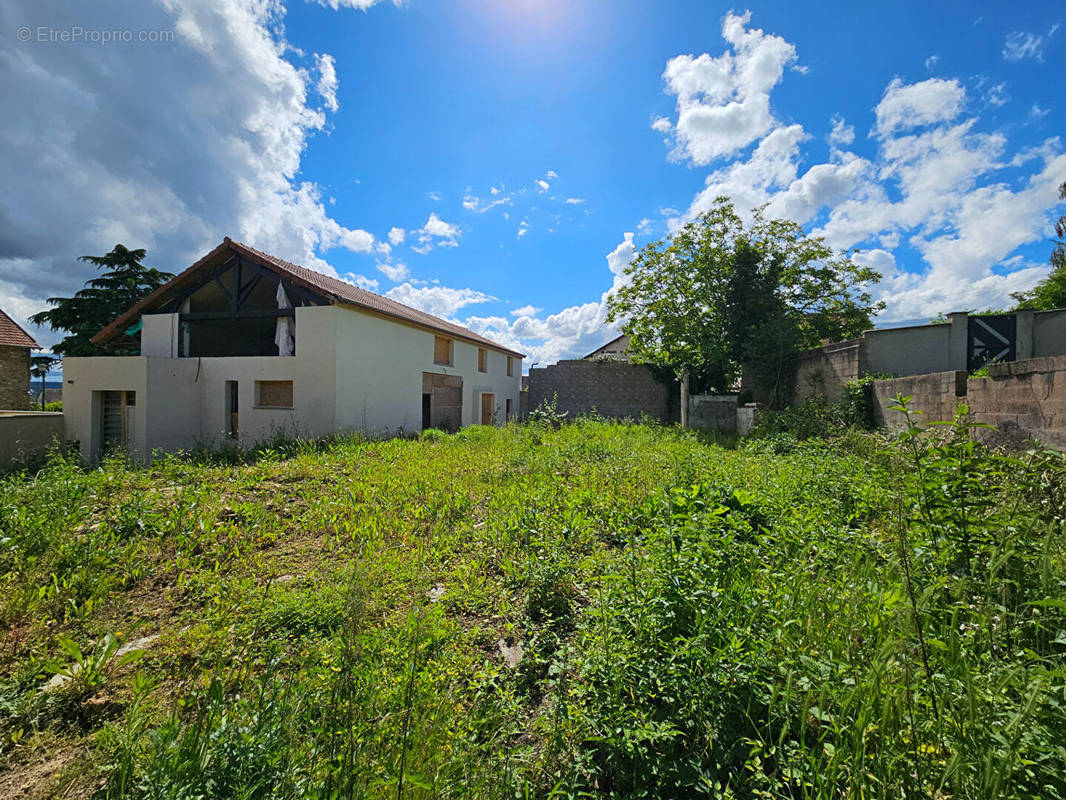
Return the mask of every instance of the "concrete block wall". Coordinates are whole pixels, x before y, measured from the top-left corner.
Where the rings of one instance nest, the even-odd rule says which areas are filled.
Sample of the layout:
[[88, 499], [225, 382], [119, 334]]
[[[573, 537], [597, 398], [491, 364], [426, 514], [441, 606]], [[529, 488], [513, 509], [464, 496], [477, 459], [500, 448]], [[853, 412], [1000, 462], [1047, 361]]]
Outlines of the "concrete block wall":
[[552, 366], [531, 369], [528, 378], [528, 410], [533, 410], [557, 394], [559, 412], [567, 412], [570, 419], [594, 411], [606, 417], [638, 419], [645, 414], [666, 423], [679, 422], [680, 409], [678, 387], [661, 381], [648, 366], [611, 359], [561, 361]]
[[711, 432], [736, 432], [738, 424], [738, 395], [690, 395], [689, 400], [689, 411], [688, 426], [696, 430]]
[[1066, 355], [991, 365], [988, 377], [972, 378], [968, 381], [967, 401], [974, 420], [995, 426], [996, 431], [978, 430], [978, 437], [991, 444], [1018, 447], [1028, 440], [1035, 439], [1058, 449], [1066, 449]]
[[967, 375], [966, 371], [946, 371], [937, 373], [874, 381], [873, 390], [874, 421], [880, 427], [895, 431], [905, 429], [906, 423], [903, 413], [891, 410], [897, 394], [911, 397], [909, 408], [923, 413], [915, 420], [922, 425], [932, 421], [947, 421], [953, 419], [959, 404], [966, 401]]
[[43, 455], [52, 447], [62, 445], [64, 432], [62, 413], [28, 412], [0, 412], [0, 470], [15, 468], [32, 462]]
[[0, 409], [11, 410], [24, 410], [29, 408], [30, 356], [30, 350], [26, 347], [0, 346]]
[[799, 402], [814, 397], [820, 397], [832, 402], [840, 402], [843, 398], [843, 385], [860, 377], [860, 362], [861, 340], [849, 340], [816, 349], [800, 352], [796, 358], [794, 401]]
[[959, 405], [965, 403], [974, 421], [994, 426], [995, 430], [977, 430], [977, 438], [991, 445], [1019, 447], [1029, 440], [1037, 440], [1055, 448], [1066, 449], [1066, 355], [989, 365], [989, 377], [968, 378], [966, 372], [954, 371], [875, 381], [873, 385], [875, 420], [880, 427], [900, 431], [905, 423], [903, 415], [890, 409], [897, 393], [912, 397], [910, 408], [924, 412], [917, 419], [919, 424], [953, 419]]

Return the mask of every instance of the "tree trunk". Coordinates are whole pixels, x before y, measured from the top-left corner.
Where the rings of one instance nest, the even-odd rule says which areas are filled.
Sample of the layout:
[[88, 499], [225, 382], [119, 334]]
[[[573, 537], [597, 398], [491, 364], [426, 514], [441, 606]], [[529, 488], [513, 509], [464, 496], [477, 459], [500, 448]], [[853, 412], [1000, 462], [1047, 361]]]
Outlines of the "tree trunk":
[[689, 382], [689, 374], [687, 370], [682, 374], [681, 385], [681, 399], [680, 422], [682, 428], [688, 428]]

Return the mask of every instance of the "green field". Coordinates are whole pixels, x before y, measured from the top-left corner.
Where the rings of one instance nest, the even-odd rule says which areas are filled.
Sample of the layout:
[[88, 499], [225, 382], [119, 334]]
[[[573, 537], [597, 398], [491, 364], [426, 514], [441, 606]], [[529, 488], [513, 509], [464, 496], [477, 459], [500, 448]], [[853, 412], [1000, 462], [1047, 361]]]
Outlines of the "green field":
[[13, 476], [0, 483], [0, 604], [5, 634], [0, 654], [0, 796], [184, 798], [525, 797], [1066, 798], [1066, 472], [1055, 454], [987, 454], [969, 441], [965, 427], [897, 442], [858, 432], [803, 443], [783, 434], [724, 448], [673, 429], [585, 420], [556, 429], [545, 424], [473, 429], [410, 440], [285, 445], [241, 459], [168, 459], [145, 469], [114, 461], [90, 471], [58, 458], [36, 475]]

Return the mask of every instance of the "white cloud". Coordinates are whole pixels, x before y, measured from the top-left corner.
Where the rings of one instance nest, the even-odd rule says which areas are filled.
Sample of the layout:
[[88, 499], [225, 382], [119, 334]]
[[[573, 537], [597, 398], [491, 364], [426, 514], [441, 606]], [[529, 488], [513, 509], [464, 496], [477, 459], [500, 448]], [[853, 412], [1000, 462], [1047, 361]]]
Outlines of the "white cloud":
[[317, 92], [323, 99], [325, 105], [329, 110], [334, 112], [340, 109], [336, 94], [339, 86], [339, 82], [336, 74], [334, 57], [328, 54], [316, 54], [315, 58], [319, 72], [319, 79], [316, 86]]
[[521, 238], [528, 232], [529, 228], [529, 224], [526, 220], [522, 220], [519, 225], [516, 238]]
[[583, 204], [586, 202], [585, 198], [580, 198], [573, 197], [565, 199], [565, 203], [569, 205], [578, 205]]
[[940, 60], [940, 56], [935, 54], [929, 56], [924, 63], [927, 70], [933, 70], [934, 68]]
[[408, 267], [402, 262], [393, 263], [389, 262], [378, 262], [375, 267], [386, 276], [392, 282], [398, 282], [408, 277], [409, 271]]
[[881, 136], [900, 130], [929, 125], [953, 119], [960, 113], [965, 97], [965, 91], [958, 81], [933, 78], [914, 84], [905, 84], [897, 78], [890, 82], [875, 110], [877, 120], [876, 131]]
[[[297, 178], [308, 141], [326, 125], [335, 78], [326, 55], [303, 56], [285, 41], [281, 26], [282, 7], [272, 2], [118, 0], [79, 8], [77, 23], [85, 29], [108, 29], [175, 30], [175, 40], [165, 45], [96, 46], [90, 43], [57, 46], [0, 38], [0, 91], [10, 107], [21, 109], [0, 127], [0, 173], [0, 304], [16, 315], [45, 308], [45, 297], [71, 294], [96, 272], [91, 265], [75, 261], [78, 255], [107, 253], [116, 242], [148, 249], [147, 264], [174, 272], [186, 267], [228, 235], [289, 260], [333, 274], [321, 255], [332, 247], [371, 253], [376, 240], [369, 232], [331, 217], [319, 185]], [[29, 5], [3, 7], [4, 29], [41, 26], [70, 27], [70, 8], [59, 0], [42, 0]], [[45, 346], [59, 338], [50, 332], [35, 331]]]
[[1010, 33], [1006, 38], [1002, 54], [1006, 61], [1018, 61], [1028, 58], [1033, 58], [1039, 61], [1043, 61], [1044, 48], [1047, 42], [1059, 28], [1059, 24], [1055, 23], [1046, 34], [1036, 34], [1018, 31]]
[[343, 280], [371, 292], [376, 292], [380, 285], [377, 279], [370, 278], [361, 274], [353, 273], [348, 273], [342, 277]]
[[642, 236], [650, 234], [652, 230], [652, 220], [649, 218], [642, 218], [639, 223], [636, 231], [637, 235], [642, 235]]
[[406, 233], [404, 229], [400, 227], [391, 227], [387, 235], [390, 242], [393, 246], [398, 246], [404, 243], [406, 237]]
[[855, 137], [855, 131], [853, 126], [847, 124], [844, 118], [839, 115], [835, 115], [832, 120], [833, 127], [828, 137], [829, 143], [836, 147], [846, 147], [853, 144]]
[[424, 227], [412, 232], [416, 237], [419, 244], [411, 248], [422, 255], [430, 252], [435, 246], [444, 247], [457, 247], [459, 238], [462, 230], [456, 225], [446, 222], [435, 212], [431, 212]]
[[547, 181], [542, 179], [539, 179], [534, 182], [538, 188], [539, 193], [546, 193], [550, 187], [550, 185]]
[[[1066, 155], [1057, 136], [1010, 154], [1005, 134], [982, 132], [978, 118], [961, 117], [967, 106], [967, 93], [958, 80], [934, 78], [908, 85], [898, 78], [889, 82], [875, 109], [874, 154], [864, 158], [848, 150], [855, 140], [854, 129], [838, 116], [833, 117], [828, 160], [805, 165], [803, 147], [810, 139], [801, 125], [773, 123], [750, 152], [712, 170], [686, 212], [669, 214], [668, 227], [672, 231], [709, 207], [717, 196], [731, 197], [741, 214], [767, 203], [767, 215], [785, 217], [809, 226], [837, 249], [863, 247], [854, 261], [872, 266], [887, 276], [876, 290], [888, 305], [883, 320], [911, 319], [961, 307], [985, 308], [1009, 302], [1008, 293], [1031, 286], [1048, 270], [1017, 258], [1017, 249], [1050, 235], [1052, 219], [1059, 206], [1056, 187], [1066, 172]], [[704, 57], [700, 83], [709, 97], [717, 79], [728, 90], [732, 55], [728, 52], [719, 58]], [[983, 87], [989, 105], [1008, 101], [1005, 85]], [[1029, 166], [1029, 174], [1019, 179], [1002, 173], [1004, 166]], [[1043, 111], [1038, 105], [1029, 116], [1038, 119]]]
[[549, 169], [546, 174], [546, 178], [550, 180], [556, 179], [558, 177], [557, 173], [553, 170]]
[[445, 319], [452, 318], [457, 311], [469, 305], [488, 302], [498, 299], [480, 291], [467, 288], [459, 289], [442, 286], [417, 286], [408, 281], [389, 290], [384, 295], [396, 301]]
[[985, 95], [985, 99], [988, 104], [997, 107], [1002, 106], [1009, 102], [1011, 98], [1010, 94], [1006, 91], [1006, 82], [1002, 82], [989, 88]]
[[761, 29], [747, 30], [750, 13], [739, 16], [731, 12], [723, 20], [722, 36], [733, 48], [720, 57], [683, 55], [670, 59], [663, 75], [669, 93], [677, 96], [677, 119], [674, 129], [676, 144], [674, 157], [690, 159], [694, 164], [705, 165], [717, 158], [735, 153], [769, 131], [776, 122], [770, 112], [769, 92], [782, 78], [784, 67], [796, 61], [795, 47], [778, 36], [765, 34]]
[[506, 192], [504, 186], [491, 186], [488, 200], [474, 195], [468, 186], [461, 205], [466, 209], [477, 213], [484, 213], [495, 207], [503, 205], [513, 206], [513, 193]]
[[618, 335], [617, 326], [605, 324], [607, 298], [611, 292], [617, 290], [625, 281], [624, 269], [636, 255], [633, 233], [626, 233], [620, 243], [606, 256], [607, 266], [612, 278], [612, 288], [603, 293], [599, 301], [574, 305], [543, 317], [536, 316], [541, 310], [530, 305], [512, 311], [513, 321], [499, 316], [484, 317], [472, 316], [462, 322], [467, 327], [498, 342], [527, 354], [526, 366], [537, 362], [542, 366], [560, 359], [581, 357]]
[[1042, 108], [1038, 103], [1034, 103], [1029, 113], [1034, 120], [1039, 120], [1044, 118], [1050, 113], [1050, 109]]
[[651, 124], [651, 128], [656, 131], [663, 134], [669, 134], [673, 129], [673, 123], [666, 117], [660, 117], [662, 116], [654, 118]]

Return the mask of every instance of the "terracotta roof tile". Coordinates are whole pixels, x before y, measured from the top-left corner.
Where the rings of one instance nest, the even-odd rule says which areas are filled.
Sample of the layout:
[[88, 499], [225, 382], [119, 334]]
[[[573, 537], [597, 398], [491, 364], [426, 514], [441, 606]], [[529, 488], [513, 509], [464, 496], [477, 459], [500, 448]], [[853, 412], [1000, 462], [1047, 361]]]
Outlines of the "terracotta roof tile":
[[39, 349], [39, 345], [32, 337], [4, 312], [0, 309], [0, 346], [8, 346], [23, 347]]
[[105, 342], [134, 320], [138, 314], [147, 312], [173, 290], [190, 281], [202, 268], [219, 263], [219, 257], [226, 249], [235, 252], [266, 268], [284, 276], [293, 282], [339, 303], [361, 308], [519, 357], [524, 356], [468, 329], [341, 280], [287, 261], [226, 237], [222, 244], [129, 310], [93, 337], [93, 342]]

